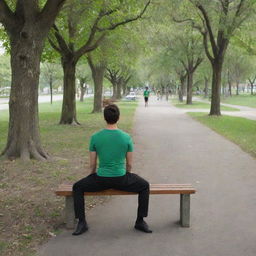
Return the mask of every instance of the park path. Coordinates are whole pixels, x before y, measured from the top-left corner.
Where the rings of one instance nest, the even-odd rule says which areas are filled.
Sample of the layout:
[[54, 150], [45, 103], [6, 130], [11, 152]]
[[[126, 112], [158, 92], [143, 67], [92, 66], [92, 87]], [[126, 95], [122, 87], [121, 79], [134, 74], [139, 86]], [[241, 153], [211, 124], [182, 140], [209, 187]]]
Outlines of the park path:
[[135, 196], [121, 196], [111, 198], [109, 202], [98, 206], [86, 215], [90, 226], [89, 232], [78, 237], [73, 237], [70, 231], [65, 231], [40, 248], [39, 254], [45, 256], [74, 256], [78, 255], [95, 256], [235, 256], [256, 256], [256, 226], [255, 221], [256, 203], [256, 160], [242, 150], [236, 145], [217, 134], [208, 128], [193, 120], [182, 111], [163, 101], [155, 101], [150, 97], [149, 107], [145, 108], [141, 101], [136, 113], [133, 135], [135, 143], [134, 171], [146, 178], [152, 183], [191, 183], [197, 188], [197, 193], [191, 196], [191, 228], [181, 228], [177, 222], [179, 218], [179, 195], [152, 195], [150, 199], [150, 211], [147, 220], [154, 232], [150, 234], [145, 234], [133, 229], [136, 212], [137, 200]]
[[[246, 118], [252, 120], [256, 120], [256, 108], [254, 108], [246, 106], [236, 105], [224, 103], [221, 103], [221, 105], [229, 107], [231, 107], [239, 109], [239, 111], [222, 111], [220, 112], [224, 115], [228, 115], [233, 116]], [[209, 112], [209, 109], [183, 109], [183, 112]], [[207, 103], [210, 103], [210, 101], [197, 97], [192, 98], [196, 101]]]

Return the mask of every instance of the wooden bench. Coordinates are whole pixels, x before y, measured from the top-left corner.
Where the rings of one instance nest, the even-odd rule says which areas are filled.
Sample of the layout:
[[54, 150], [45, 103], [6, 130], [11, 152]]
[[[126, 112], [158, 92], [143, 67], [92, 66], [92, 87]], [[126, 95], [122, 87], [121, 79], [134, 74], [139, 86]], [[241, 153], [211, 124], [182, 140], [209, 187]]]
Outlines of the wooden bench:
[[[150, 194], [180, 194], [180, 225], [183, 227], [190, 227], [190, 194], [194, 194], [196, 191], [191, 184], [150, 184]], [[68, 184], [61, 184], [55, 192], [57, 196], [65, 196], [66, 200], [65, 205], [65, 212], [66, 228], [74, 228], [75, 221], [74, 210], [73, 198], [72, 191], [72, 185]], [[137, 193], [128, 192], [111, 189], [98, 192], [85, 192], [84, 195], [89, 196], [96, 196], [129, 195], [137, 195]]]

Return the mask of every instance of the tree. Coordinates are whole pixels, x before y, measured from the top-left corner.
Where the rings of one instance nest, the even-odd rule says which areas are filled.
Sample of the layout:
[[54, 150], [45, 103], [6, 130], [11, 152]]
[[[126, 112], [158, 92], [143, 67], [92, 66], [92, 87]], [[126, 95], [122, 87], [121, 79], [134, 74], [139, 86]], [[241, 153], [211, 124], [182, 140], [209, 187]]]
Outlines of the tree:
[[106, 68], [106, 61], [102, 58], [98, 60], [95, 60], [95, 58], [93, 58], [92, 54], [88, 54], [87, 57], [88, 63], [91, 69], [93, 81], [94, 81], [94, 104], [92, 112], [93, 113], [101, 112], [102, 110], [102, 96], [103, 84], [104, 76]]
[[[114, 1], [107, 4], [103, 0], [93, 1], [73, 0], [68, 2], [63, 14], [60, 18], [60, 22], [54, 25], [54, 29], [53, 34], [55, 38], [50, 37], [49, 41], [52, 46], [60, 55], [64, 73], [64, 90], [62, 112], [60, 120], [60, 124], [79, 124], [76, 115], [75, 88], [75, 78], [76, 66], [80, 58], [84, 55], [96, 49], [100, 44], [109, 31], [115, 30], [117, 27], [141, 18], [150, 3], [150, 0], [145, 4], [143, 9], [138, 14], [134, 15], [129, 12], [130, 7], [122, 1]], [[136, 2], [132, 2], [131, 5], [137, 6]], [[81, 19], [86, 16], [88, 19]]]
[[54, 84], [59, 81], [62, 76], [61, 74], [60, 76], [60, 65], [53, 63], [44, 62], [41, 66], [41, 72], [40, 81], [43, 81], [49, 86], [51, 98], [50, 101], [52, 105], [53, 97], [53, 90]]
[[183, 66], [186, 71], [186, 76], [183, 75], [185, 74], [180, 74], [181, 83], [182, 85], [185, 77], [187, 78], [187, 97], [186, 104], [192, 104], [192, 95], [193, 81], [193, 77], [194, 73], [203, 60], [202, 55], [202, 48], [198, 36], [193, 30], [189, 29], [190, 30], [184, 30], [187, 32], [182, 31], [182, 34], [176, 34], [173, 38], [171, 42], [171, 46], [170, 48], [174, 54], [178, 55], [178, 57], [177, 57], [182, 64]]
[[30, 158], [34, 158], [40, 160], [44, 160], [48, 158], [48, 154], [44, 151], [41, 145], [40, 138], [38, 116], [38, 90], [40, 67], [40, 60], [43, 49], [44, 43], [49, 31], [52, 26], [57, 15], [65, 0], [47, 0], [41, 9], [37, 0], [17, 0], [15, 5], [11, 7], [4, 0], [0, 0], [0, 21], [3, 25], [8, 35], [10, 42], [11, 65], [12, 73], [12, 81], [10, 98], [9, 103], [9, 126], [7, 144], [2, 154], [9, 158], [20, 158], [26, 160]]
[[203, 0], [190, 0], [185, 2], [187, 4], [190, 2], [197, 12], [193, 17], [193, 11], [187, 12], [187, 19], [179, 20], [183, 22], [186, 21], [188, 22], [201, 33], [203, 40], [204, 47], [206, 55], [210, 62], [212, 67], [212, 91], [210, 115], [221, 115], [220, 108], [220, 101], [221, 79], [223, 65], [226, 52], [231, 38], [234, 34], [237, 28], [239, 28], [244, 21], [252, 14], [255, 1], [251, 0], [223, 0], [211, 1], [211, 2]]
[[83, 102], [84, 100], [84, 96], [88, 87], [88, 82], [92, 81], [91, 80], [91, 77], [88, 72], [89, 72], [89, 68], [88, 65], [80, 65], [77, 69], [77, 77], [79, 81], [80, 91], [80, 102]]

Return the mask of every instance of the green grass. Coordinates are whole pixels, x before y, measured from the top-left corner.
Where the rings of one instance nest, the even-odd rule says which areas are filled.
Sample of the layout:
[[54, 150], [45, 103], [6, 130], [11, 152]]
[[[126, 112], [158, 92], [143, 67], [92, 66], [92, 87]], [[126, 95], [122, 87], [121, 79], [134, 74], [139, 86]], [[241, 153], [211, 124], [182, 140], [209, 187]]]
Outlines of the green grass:
[[224, 103], [226, 103], [236, 105], [246, 106], [256, 108], [256, 95], [233, 95], [235, 96], [224, 98], [222, 98], [221, 102]]
[[224, 136], [238, 145], [245, 151], [256, 157], [256, 121], [247, 119], [246, 118], [226, 116], [215, 117], [213, 116], [205, 115], [205, 113], [189, 112], [188, 114], [195, 119], [209, 127], [213, 130], [220, 134]]
[[[193, 101], [193, 104], [191, 105], [187, 105], [186, 102], [181, 103], [176, 99], [172, 99], [171, 101], [174, 105], [176, 107], [186, 109], [209, 109], [210, 111], [210, 104], [208, 103], [201, 102], [197, 101]], [[221, 110], [226, 111], [239, 111], [239, 109], [231, 107], [221, 106]]]
[[[81, 126], [59, 125], [58, 123], [60, 118], [61, 102], [56, 102], [52, 105], [48, 103], [43, 103], [39, 105], [40, 132], [43, 148], [53, 157], [53, 161], [41, 162], [33, 160], [26, 162], [18, 160], [9, 161], [0, 159], [0, 255], [28, 256], [33, 254], [38, 245], [50, 238], [50, 234], [63, 227], [63, 217], [62, 215], [64, 204], [63, 198], [55, 197], [54, 190], [60, 183], [72, 183], [89, 174], [88, 147], [90, 136], [96, 131], [103, 128], [105, 124], [102, 113], [96, 114], [91, 114], [92, 108], [92, 99], [86, 99], [84, 103], [77, 102], [77, 116]], [[117, 102], [121, 112], [121, 116], [119, 124], [119, 128], [131, 133], [133, 124], [134, 113], [137, 106], [137, 102]], [[0, 113], [0, 152], [5, 147], [8, 127], [8, 111], [3, 109]], [[99, 197], [90, 197], [86, 202], [87, 209], [93, 208], [97, 204], [107, 200]]]

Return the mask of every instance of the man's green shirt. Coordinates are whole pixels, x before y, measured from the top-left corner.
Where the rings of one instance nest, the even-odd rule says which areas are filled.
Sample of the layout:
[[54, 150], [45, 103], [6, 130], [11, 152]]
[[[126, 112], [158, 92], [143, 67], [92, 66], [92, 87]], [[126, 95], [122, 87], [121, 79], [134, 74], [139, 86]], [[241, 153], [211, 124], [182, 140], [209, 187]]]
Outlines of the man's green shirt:
[[144, 97], [149, 97], [150, 92], [147, 90], [145, 90], [144, 93]]
[[125, 161], [127, 152], [133, 152], [133, 143], [130, 135], [121, 130], [117, 129], [113, 130], [108, 129], [104, 129], [92, 135], [89, 148], [89, 151], [94, 152], [96, 151], [99, 158], [99, 165], [97, 169], [97, 175], [105, 177], [113, 177], [122, 176], [126, 174]]

